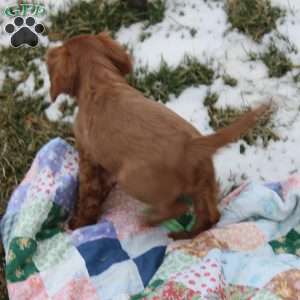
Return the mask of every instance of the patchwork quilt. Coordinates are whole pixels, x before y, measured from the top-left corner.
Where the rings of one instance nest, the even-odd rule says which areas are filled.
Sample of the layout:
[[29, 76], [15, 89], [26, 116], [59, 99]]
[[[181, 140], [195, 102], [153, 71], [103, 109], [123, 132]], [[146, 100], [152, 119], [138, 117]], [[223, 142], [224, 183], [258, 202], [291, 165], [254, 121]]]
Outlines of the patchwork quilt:
[[145, 227], [142, 220], [145, 207], [138, 201], [128, 196], [118, 187], [112, 191], [104, 206], [104, 211], [97, 224], [78, 229], [72, 232], [66, 229], [65, 224], [77, 196], [78, 180], [78, 155], [72, 147], [60, 139], [54, 139], [42, 148], [37, 155], [27, 175], [11, 197], [7, 210], [0, 223], [2, 241], [6, 252], [6, 278], [10, 300], [40, 300], [44, 299], [63, 300], [116, 300], [156, 300], [163, 299], [170, 300], [233, 299], [276, 300], [281, 299], [300, 300], [300, 175], [294, 175], [283, 182], [261, 183], [248, 182], [244, 184], [222, 201], [220, 205], [222, 216], [217, 226], [194, 239], [174, 242], [168, 238], [167, 231], [172, 230], [189, 229], [193, 222], [192, 212], [178, 220], [174, 220], [156, 228]]

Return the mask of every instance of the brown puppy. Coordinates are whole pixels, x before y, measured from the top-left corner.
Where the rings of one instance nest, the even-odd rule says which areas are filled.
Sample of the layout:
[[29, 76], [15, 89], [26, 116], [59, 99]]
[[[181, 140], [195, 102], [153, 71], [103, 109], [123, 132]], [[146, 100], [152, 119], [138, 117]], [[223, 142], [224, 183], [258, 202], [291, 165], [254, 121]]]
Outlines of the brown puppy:
[[208, 136], [203, 136], [190, 124], [163, 105], [145, 98], [142, 93], [127, 84], [124, 76], [132, 71], [131, 60], [123, 48], [106, 34], [102, 33], [98, 35], [82, 35], [66, 41], [63, 46], [50, 50], [47, 59], [51, 82], [51, 95], [53, 102], [60, 93], [66, 93], [76, 97], [79, 107], [79, 111], [74, 128], [80, 156], [80, 196], [73, 220], [73, 228], [95, 222], [99, 213], [99, 201], [96, 194], [102, 194], [101, 189], [105, 190], [105, 195], [111, 189], [112, 183], [108, 175], [101, 179], [102, 188], [99, 182], [99, 168], [103, 168], [111, 173], [126, 192], [140, 200], [151, 205], [152, 212], [148, 219], [149, 223], [156, 224], [168, 219], [182, 215], [188, 209], [185, 204], [177, 200], [180, 195], [186, 194], [192, 197], [198, 217], [192, 236], [208, 228], [219, 220], [219, 213], [217, 207], [217, 187], [212, 159], [212, 155], [221, 147], [237, 139], [251, 127], [254, 126], [259, 116], [266, 110], [265, 106], [246, 113], [230, 126]]

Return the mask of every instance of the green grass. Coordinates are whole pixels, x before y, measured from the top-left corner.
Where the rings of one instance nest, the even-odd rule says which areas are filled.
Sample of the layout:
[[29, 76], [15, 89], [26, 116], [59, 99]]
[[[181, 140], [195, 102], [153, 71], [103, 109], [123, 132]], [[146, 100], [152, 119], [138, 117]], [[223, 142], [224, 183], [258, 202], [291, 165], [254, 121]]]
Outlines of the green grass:
[[[18, 49], [4, 48], [0, 50], [0, 68], [6, 67], [7, 71], [12, 70], [16, 70], [21, 72], [21, 78], [17, 81], [7, 77], [6, 78], [0, 91], [0, 162], [0, 216], [4, 214], [8, 200], [13, 190], [20, 182], [28, 170], [37, 151], [46, 143], [51, 139], [58, 136], [62, 137], [72, 142], [72, 134], [71, 128], [66, 125], [55, 123], [50, 123], [46, 118], [44, 112], [46, 105], [41, 97], [28, 97], [26, 98], [16, 91], [18, 84], [24, 81], [32, 71], [35, 78], [35, 89], [37, 90], [43, 85], [43, 80], [36, 65], [31, 62], [36, 58], [43, 58], [46, 49], [40, 47], [38, 48], [20, 48]], [[6, 288], [4, 273], [4, 252], [0, 246], [0, 300], [8, 299]]]
[[4, 268], [5, 264], [5, 259], [4, 250], [1, 242], [0, 244], [0, 300], [8, 300], [8, 296], [6, 287], [6, 283], [4, 274], [5, 274]]
[[147, 68], [139, 68], [134, 74], [130, 75], [128, 79], [129, 83], [144, 93], [145, 96], [164, 103], [168, 101], [171, 94], [179, 96], [183, 90], [190, 86], [211, 85], [214, 77], [214, 71], [209, 67], [198, 62], [195, 58], [189, 57], [185, 57], [185, 59], [175, 68], [170, 67], [166, 62], [162, 60], [159, 69], [156, 71], [149, 72]]
[[139, 40], [140, 38], [141, 43], [142, 42], [151, 37], [152, 35], [152, 33], [151, 32], [147, 32], [143, 31], [140, 35]]
[[144, 22], [144, 28], [162, 21], [164, 17], [165, 7], [165, 2], [162, 0], [156, 0], [149, 2], [146, 10], [142, 11], [128, 6], [126, 1], [119, 0], [111, 3], [101, 0], [94, 0], [87, 3], [87, 2], [80, 1], [71, 7], [71, 9], [67, 12], [58, 11], [58, 14], [49, 16], [52, 25], [49, 29], [49, 37], [55, 40], [68, 38], [80, 34], [93, 33], [98, 33], [102, 31], [109, 31], [113, 34], [119, 30], [123, 26], [127, 27], [133, 23]]
[[233, 87], [237, 86], [238, 82], [237, 79], [234, 78], [226, 74], [222, 76], [222, 78], [224, 82], [224, 84], [229, 86]]
[[204, 105], [208, 107], [212, 107], [217, 103], [219, 96], [217, 93], [213, 93], [209, 92], [206, 96], [204, 100]]
[[17, 71], [27, 72], [29, 71], [28, 66], [29, 62], [37, 58], [43, 58], [46, 52], [46, 48], [41, 46], [34, 48], [25, 48], [23, 47], [15, 49], [9, 48], [1, 48], [0, 51], [0, 68], [3, 67], [9, 67]]
[[290, 59], [286, 56], [284, 52], [280, 51], [274, 44], [271, 44], [267, 50], [268, 51], [265, 52], [261, 55], [261, 59], [265, 64], [268, 68], [269, 76], [272, 77], [281, 77], [285, 75], [285, 74], [293, 69], [293, 64]]
[[[65, 125], [57, 123], [50, 123], [46, 118], [44, 114], [45, 105], [42, 98], [28, 98], [21, 101], [16, 100], [16, 95], [15, 93], [18, 82], [14, 81], [10, 79], [6, 79], [0, 94], [0, 100], [1, 104], [0, 109], [0, 172], [1, 176], [0, 187], [0, 215], [4, 214], [7, 202], [14, 188], [20, 183], [37, 152], [41, 147], [51, 139], [58, 136], [62, 137], [71, 142], [73, 141], [71, 128]], [[0, 300], [7, 299], [4, 276], [4, 254], [2, 249], [0, 249], [0, 258], [2, 261], [0, 268]]]
[[68, 126], [57, 123], [50, 123], [46, 118], [44, 114], [45, 104], [41, 98], [28, 98], [21, 101], [16, 101], [15, 93], [17, 82], [7, 78], [0, 93], [0, 137], [1, 141], [0, 148], [0, 171], [1, 175], [0, 190], [0, 215], [4, 213], [6, 202], [11, 194], [12, 190], [16, 187], [24, 175], [31, 163], [33, 158], [40, 147], [52, 138], [57, 136], [66, 137], [71, 137], [71, 130]]
[[274, 43], [271, 43], [265, 52], [261, 53], [250, 52], [248, 53], [249, 59], [253, 61], [260, 60], [265, 64], [268, 69], [268, 73], [269, 77], [274, 77], [279, 78], [285, 75], [295, 67], [292, 62], [286, 55], [283, 51], [279, 50]]
[[227, 10], [228, 18], [233, 28], [235, 28], [251, 37], [255, 41], [259, 42], [266, 33], [268, 33], [276, 28], [276, 21], [285, 14], [280, 8], [271, 5], [270, 0], [227, 0]]
[[300, 73], [297, 73], [297, 74], [293, 76], [293, 80], [295, 83], [299, 83], [300, 81]]

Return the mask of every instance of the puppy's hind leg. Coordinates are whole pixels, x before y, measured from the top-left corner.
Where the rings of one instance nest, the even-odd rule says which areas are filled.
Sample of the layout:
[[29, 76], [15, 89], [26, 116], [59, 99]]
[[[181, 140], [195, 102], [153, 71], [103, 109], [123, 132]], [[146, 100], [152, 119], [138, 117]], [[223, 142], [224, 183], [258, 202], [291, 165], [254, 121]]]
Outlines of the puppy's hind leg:
[[73, 215], [69, 223], [70, 229], [75, 229], [84, 226], [96, 223], [101, 212], [101, 205], [115, 185], [110, 175], [102, 166], [94, 164], [89, 158], [84, 151], [79, 151], [79, 198], [78, 198], [74, 208]]
[[188, 211], [189, 208], [187, 204], [182, 202], [180, 202], [176, 201], [168, 205], [166, 205], [156, 206], [151, 212], [151, 214], [147, 216], [146, 221], [148, 225], [154, 226], [159, 224], [170, 219], [178, 218]]
[[210, 229], [214, 225], [218, 222], [220, 218], [220, 214], [218, 210], [217, 205], [216, 197], [217, 191], [215, 183], [210, 180], [206, 180], [201, 184], [200, 184], [198, 188], [192, 196], [196, 215], [196, 222], [194, 227], [191, 233], [195, 236], [203, 231]]
[[220, 217], [220, 214], [217, 208], [216, 203], [214, 203], [213, 199], [214, 192], [211, 186], [206, 186], [201, 188], [197, 191], [191, 195], [193, 199], [194, 209], [195, 207], [196, 220], [192, 230], [188, 232], [184, 231], [185, 232], [180, 232], [170, 233], [169, 236], [175, 240], [182, 239], [190, 239], [195, 237], [202, 232], [207, 230], [217, 223]]
[[220, 218], [220, 214], [217, 207], [217, 185], [215, 179], [214, 171], [212, 163], [208, 163], [201, 169], [205, 169], [205, 175], [203, 178], [201, 175], [193, 191], [190, 196], [192, 197], [196, 216], [196, 221], [193, 228], [191, 232], [185, 232], [177, 233], [170, 235], [172, 237], [176, 239], [191, 238], [195, 237], [202, 232], [209, 229], [218, 222]]

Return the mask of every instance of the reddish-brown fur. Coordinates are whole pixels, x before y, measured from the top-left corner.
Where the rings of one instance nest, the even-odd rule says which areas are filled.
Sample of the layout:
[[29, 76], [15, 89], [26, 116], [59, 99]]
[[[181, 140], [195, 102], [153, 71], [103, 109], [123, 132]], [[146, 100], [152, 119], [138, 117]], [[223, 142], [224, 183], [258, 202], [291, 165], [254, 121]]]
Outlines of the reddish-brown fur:
[[74, 129], [80, 155], [80, 195], [71, 224], [73, 228], [95, 222], [100, 211], [100, 205], [112, 187], [114, 182], [105, 170], [109, 172], [126, 192], [152, 206], [152, 212], [147, 221], [152, 224], [157, 224], [167, 219], [179, 216], [187, 210], [186, 205], [177, 200], [180, 195], [186, 194], [192, 197], [198, 215], [197, 223], [190, 237], [215, 224], [219, 218], [217, 206], [217, 187], [212, 159], [212, 155], [220, 148], [238, 138], [256, 123], [259, 116], [267, 109], [263, 106], [245, 114], [229, 127], [209, 136], [203, 136], [190, 124], [163, 105], [145, 98], [142, 94], [127, 83], [123, 76], [132, 71], [131, 59], [120, 45], [114, 41], [104, 32], [96, 36], [90, 35], [78, 36], [65, 42], [63, 46], [50, 50], [47, 59], [51, 82], [51, 96], [53, 100], [61, 93], [67, 93], [77, 98], [79, 110]]

